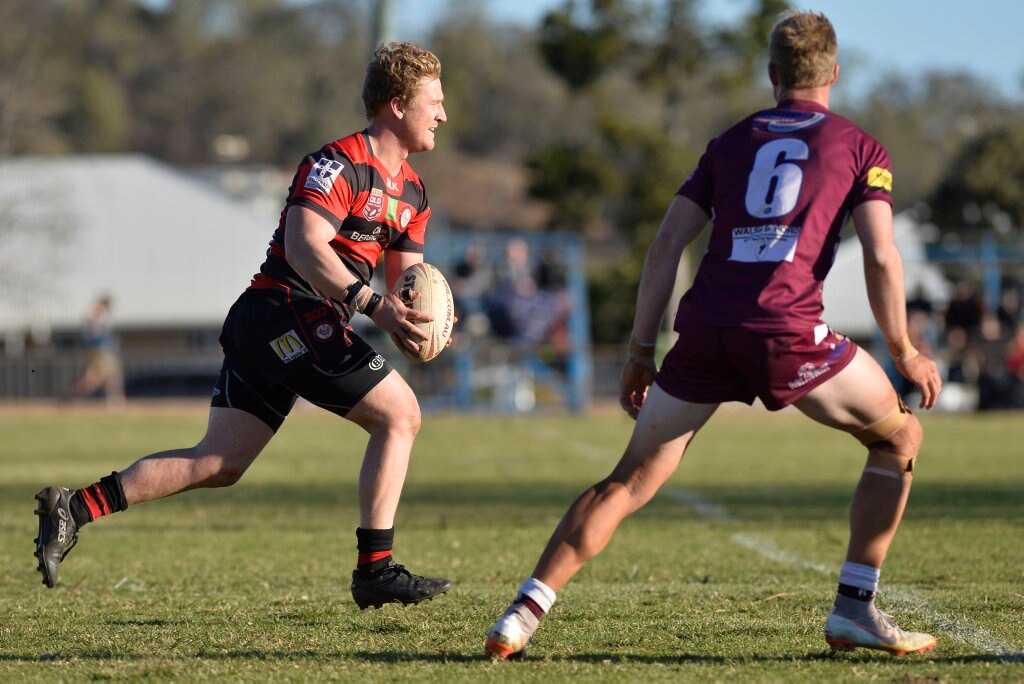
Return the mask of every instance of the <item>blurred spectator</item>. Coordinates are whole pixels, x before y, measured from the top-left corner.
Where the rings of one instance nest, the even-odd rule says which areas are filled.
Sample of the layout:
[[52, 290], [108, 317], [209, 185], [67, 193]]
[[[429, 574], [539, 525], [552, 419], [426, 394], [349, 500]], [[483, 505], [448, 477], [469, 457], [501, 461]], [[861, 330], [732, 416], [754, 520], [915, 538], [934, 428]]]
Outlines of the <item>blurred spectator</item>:
[[471, 334], [477, 336], [486, 335], [489, 329], [485, 300], [492, 286], [494, 273], [486, 265], [486, 251], [480, 243], [472, 243], [467, 248], [462, 258], [455, 266], [452, 286], [456, 309], [456, 315], [460, 320], [460, 326]]
[[948, 306], [945, 316], [945, 323], [947, 335], [953, 334], [954, 330], [959, 329], [963, 330], [969, 340], [973, 340], [979, 332], [984, 310], [984, 305], [982, 299], [973, 282], [968, 280], [961, 280], [956, 283], [953, 296]]
[[108, 405], [118, 406], [124, 403], [123, 374], [116, 341], [111, 326], [112, 299], [105, 295], [98, 298], [90, 310], [83, 328], [82, 342], [85, 349], [85, 371], [72, 385], [69, 390], [70, 397], [89, 397], [102, 388]]
[[922, 286], [918, 283], [911, 297], [907, 302], [907, 309], [908, 315], [918, 311], [929, 317], [934, 313], [934, 307], [932, 303], [925, 294]]
[[516, 338], [521, 332], [524, 319], [529, 317], [528, 300], [536, 290], [536, 284], [530, 269], [529, 258], [529, 247], [525, 240], [518, 238], [513, 238], [506, 241], [503, 260], [495, 268], [492, 288], [486, 299], [487, 311], [492, 331], [496, 336], [506, 338]]
[[1021, 305], [1020, 287], [1012, 281], [1005, 284], [1000, 295], [1000, 302], [997, 311], [997, 316], [1004, 329], [1012, 334], [1020, 323]]
[[1017, 326], [1014, 336], [1007, 347], [1005, 358], [1005, 365], [1008, 372], [1013, 376], [1019, 380], [1024, 381], [1024, 324]]

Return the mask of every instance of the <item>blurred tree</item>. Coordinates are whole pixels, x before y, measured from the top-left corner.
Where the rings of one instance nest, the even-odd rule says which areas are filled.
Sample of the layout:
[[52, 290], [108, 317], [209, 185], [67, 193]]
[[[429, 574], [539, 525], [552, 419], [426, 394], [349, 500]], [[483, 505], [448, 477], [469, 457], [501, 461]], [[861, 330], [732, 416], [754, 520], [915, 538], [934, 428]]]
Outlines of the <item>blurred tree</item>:
[[1012, 106], [1003, 100], [987, 85], [968, 75], [936, 72], [913, 78], [894, 75], [881, 82], [869, 95], [862, 106], [843, 113], [848, 115], [867, 131], [885, 144], [893, 161], [894, 175], [893, 199], [897, 211], [909, 208], [934, 194], [953, 159], [958, 155], [964, 144], [983, 133], [1006, 125], [1020, 117], [1020, 105]]
[[60, 48], [60, 36], [52, 30], [60, 10], [55, 0], [5, 0], [0, 6], [0, 156], [46, 153], [66, 149], [67, 141], [61, 126], [61, 116], [69, 107], [68, 89], [73, 79], [73, 67]]
[[997, 233], [1019, 240], [1019, 232], [1013, 228], [1024, 225], [1024, 124], [1018, 122], [984, 133], [965, 144], [930, 199], [932, 220], [941, 228], [963, 232], [971, 227], [984, 228], [995, 227]]
[[600, 77], [605, 70], [627, 55], [630, 42], [630, 33], [634, 30], [637, 14], [636, 3], [631, 3], [627, 0], [590, 0], [589, 17], [584, 14], [574, 0], [567, 0], [561, 8], [544, 14], [540, 30], [539, 49], [547, 64], [575, 90], [584, 88]]
[[440, 139], [443, 146], [453, 139], [460, 150], [476, 155], [504, 157], [519, 161], [526, 151], [562, 138], [575, 126], [573, 104], [565, 85], [543, 65], [536, 50], [523, 48], [534, 43], [534, 35], [521, 28], [496, 26], [488, 22], [478, 2], [453, 2], [450, 19], [439, 24], [429, 44], [442, 60], [446, 109], [452, 114]]

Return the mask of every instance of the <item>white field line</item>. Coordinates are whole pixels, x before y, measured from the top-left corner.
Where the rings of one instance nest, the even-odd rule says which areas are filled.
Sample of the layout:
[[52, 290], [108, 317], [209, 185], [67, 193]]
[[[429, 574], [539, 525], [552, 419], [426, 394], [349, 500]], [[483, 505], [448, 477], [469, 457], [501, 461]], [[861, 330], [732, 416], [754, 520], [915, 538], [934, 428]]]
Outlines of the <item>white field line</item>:
[[[887, 586], [884, 592], [885, 598], [902, 610], [916, 612], [953, 639], [982, 651], [1016, 661], [1024, 657], [1024, 653], [1015, 646], [972, 624], [965, 618], [937, 611], [929, 606], [924, 595], [913, 590]], [[811, 570], [838, 578], [839, 567], [804, 559], [798, 554], [779, 547], [771, 540], [756, 534], [738, 532], [729, 537], [733, 543], [778, 563], [792, 567]], [[694, 510], [700, 517], [717, 522], [742, 522], [723, 507], [705, 498], [694, 490], [664, 487], [661, 494]]]

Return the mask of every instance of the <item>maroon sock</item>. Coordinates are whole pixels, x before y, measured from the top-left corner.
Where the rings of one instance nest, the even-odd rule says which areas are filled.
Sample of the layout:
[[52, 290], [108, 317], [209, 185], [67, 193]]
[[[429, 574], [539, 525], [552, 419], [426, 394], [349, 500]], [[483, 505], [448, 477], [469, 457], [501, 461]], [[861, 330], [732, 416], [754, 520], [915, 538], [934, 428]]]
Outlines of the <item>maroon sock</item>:
[[519, 596], [515, 602], [518, 603], [526, 607], [539, 619], [545, 615], [545, 611], [543, 609], [538, 603], [528, 596], [524, 594]]

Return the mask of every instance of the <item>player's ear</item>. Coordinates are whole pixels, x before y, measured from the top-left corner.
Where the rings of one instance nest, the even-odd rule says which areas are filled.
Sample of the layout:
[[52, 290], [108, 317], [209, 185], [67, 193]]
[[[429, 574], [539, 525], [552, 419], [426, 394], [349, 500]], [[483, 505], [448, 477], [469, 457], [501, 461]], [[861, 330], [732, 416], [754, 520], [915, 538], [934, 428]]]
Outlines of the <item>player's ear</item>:
[[399, 97], [393, 97], [388, 104], [390, 110], [393, 116], [398, 119], [404, 118], [405, 106]]
[[779, 83], [777, 70], [774, 64], [769, 62], [768, 67], [768, 74], [770, 81], [773, 86], [778, 86]]
[[839, 75], [839, 64], [835, 63], [833, 67], [833, 71], [831, 79], [829, 85], [832, 86], [837, 82]]

